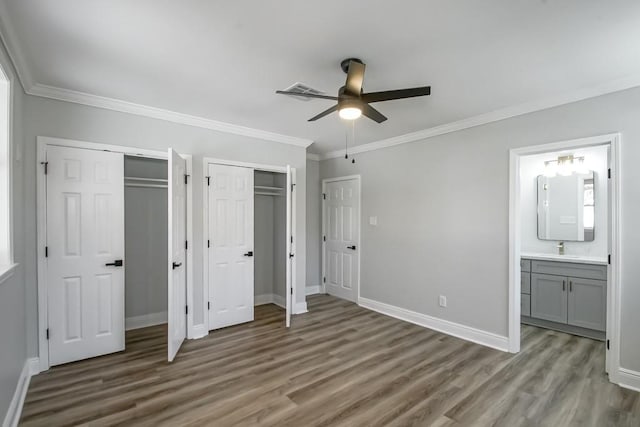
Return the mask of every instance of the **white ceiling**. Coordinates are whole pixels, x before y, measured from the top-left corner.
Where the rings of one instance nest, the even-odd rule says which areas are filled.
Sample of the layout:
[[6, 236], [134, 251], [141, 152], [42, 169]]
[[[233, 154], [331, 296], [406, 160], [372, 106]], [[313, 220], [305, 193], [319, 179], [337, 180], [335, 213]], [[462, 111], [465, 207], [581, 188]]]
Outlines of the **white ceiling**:
[[356, 144], [362, 144], [429, 128], [519, 104], [535, 102], [640, 73], [640, 2], [633, 0], [485, 0], [435, 1], [411, 0], [396, 2], [385, 0], [264, 1], [72, 0], [2, 0], [2, 31], [12, 35], [12, 41], [34, 83], [93, 94], [316, 141], [309, 151], [325, 153], [343, 147], [346, 125], [334, 114], [311, 124], [306, 119], [331, 106], [331, 101], [317, 100], [303, 102], [273, 93], [299, 81], [333, 95], [346, 79], [338, 64], [343, 58], [357, 56], [367, 64], [364, 90], [375, 91], [431, 84], [432, 96], [375, 104], [390, 120], [380, 125], [363, 118], [356, 121]]

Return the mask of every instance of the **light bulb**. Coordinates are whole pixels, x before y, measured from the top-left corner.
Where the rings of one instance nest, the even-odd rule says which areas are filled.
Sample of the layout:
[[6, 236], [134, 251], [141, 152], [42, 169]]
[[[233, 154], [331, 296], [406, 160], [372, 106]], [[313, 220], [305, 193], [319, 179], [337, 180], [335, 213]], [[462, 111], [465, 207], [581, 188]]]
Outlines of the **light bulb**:
[[362, 113], [360, 109], [355, 107], [346, 107], [339, 110], [339, 115], [342, 119], [349, 120], [354, 120], [360, 117]]

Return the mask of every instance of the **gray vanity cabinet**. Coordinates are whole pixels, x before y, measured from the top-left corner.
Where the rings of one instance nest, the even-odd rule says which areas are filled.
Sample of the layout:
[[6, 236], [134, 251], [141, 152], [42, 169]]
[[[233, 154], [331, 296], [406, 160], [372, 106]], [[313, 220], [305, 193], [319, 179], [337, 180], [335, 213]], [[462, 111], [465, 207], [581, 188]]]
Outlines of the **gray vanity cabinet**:
[[569, 278], [568, 307], [568, 324], [575, 326], [602, 331], [606, 330], [606, 282], [600, 280], [596, 280], [575, 278]]
[[567, 290], [567, 279], [563, 277], [544, 274], [531, 273], [531, 317], [566, 324], [568, 319]]
[[598, 339], [604, 339], [606, 328], [607, 276], [607, 265], [573, 263], [533, 259], [521, 259], [521, 314], [523, 323], [554, 329]]

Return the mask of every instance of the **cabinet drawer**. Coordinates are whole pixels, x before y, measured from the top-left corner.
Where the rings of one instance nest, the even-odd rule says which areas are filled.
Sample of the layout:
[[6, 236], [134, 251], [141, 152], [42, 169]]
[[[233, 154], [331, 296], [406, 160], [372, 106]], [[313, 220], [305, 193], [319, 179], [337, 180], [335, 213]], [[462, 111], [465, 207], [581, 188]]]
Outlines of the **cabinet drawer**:
[[531, 292], [531, 274], [527, 272], [522, 272], [521, 275], [521, 293], [524, 294], [530, 294]]
[[531, 270], [531, 260], [527, 259], [522, 259], [520, 260], [521, 272], [530, 272]]
[[598, 280], [607, 280], [607, 266], [603, 265], [581, 264], [577, 263], [531, 260], [531, 271], [534, 273], [546, 274], [558, 276], [571, 277]]
[[530, 295], [525, 294], [521, 294], [521, 315], [524, 316], [531, 316], [531, 308]]

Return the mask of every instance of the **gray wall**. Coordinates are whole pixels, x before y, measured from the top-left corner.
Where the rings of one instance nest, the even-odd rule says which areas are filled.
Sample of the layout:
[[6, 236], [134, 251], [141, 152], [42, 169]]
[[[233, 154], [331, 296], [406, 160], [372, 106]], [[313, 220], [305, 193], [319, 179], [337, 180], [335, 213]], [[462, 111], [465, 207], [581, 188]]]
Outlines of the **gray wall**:
[[[125, 186], [125, 317], [127, 318], [158, 313], [166, 313], [168, 301], [168, 271], [166, 267], [168, 260], [168, 231], [167, 188], [131, 187]], [[124, 167], [126, 177], [139, 177], [161, 179], [167, 179], [167, 161], [125, 156]]]
[[[274, 270], [274, 232], [273, 228], [274, 220], [274, 197], [265, 195], [256, 195], [254, 199], [254, 248], [255, 253], [254, 260], [254, 295], [269, 295], [273, 293]], [[254, 174], [254, 185], [270, 186], [274, 186], [274, 174], [257, 171]]]
[[307, 159], [307, 261], [306, 284], [308, 287], [313, 286], [318, 286], [322, 284], [321, 273], [321, 232], [322, 228], [321, 221], [321, 192], [320, 169], [319, 161]]
[[25, 114], [28, 120], [25, 130], [24, 160], [25, 178], [24, 198], [25, 202], [24, 217], [27, 224], [25, 238], [28, 243], [26, 254], [27, 312], [28, 330], [28, 354], [37, 355], [37, 315], [35, 207], [36, 147], [36, 136], [48, 136], [166, 151], [169, 146], [180, 152], [193, 155], [193, 219], [194, 241], [192, 245], [194, 260], [194, 315], [196, 324], [203, 322], [204, 314], [202, 309], [203, 219], [202, 197], [204, 180], [203, 171], [203, 157], [212, 157], [231, 160], [283, 166], [289, 164], [297, 169], [297, 234], [299, 242], [296, 259], [297, 271], [297, 302], [304, 302], [305, 263], [305, 224], [306, 154], [304, 148], [218, 132], [124, 113], [31, 96], [25, 96]]
[[[637, 331], [640, 320], [640, 264], [633, 261], [640, 258], [640, 167], [640, 87], [432, 138], [422, 141], [356, 155], [355, 165], [340, 158], [321, 162], [321, 178], [362, 174], [362, 260], [361, 296], [502, 335], [508, 335], [508, 300], [509, 149], [615, 132], [622, 132], [622, 278], [621, 367], [640, 372], [640, 335]], [[438, 307], [438, 295], [448, 296], [448, 308]], [[378, 226], [368, 226], [368, 216], [378, 216]]]
[[[11, 125], [13, 133], [12, 148], [12, 189], [13, 199], [12, 203], [13, 227], [13, 251], [14, 261], [19, 264], [12, 277], [0, 284], [0, 420], [4, 420], [5, 415], [15, 392], [19, 377], [27, 357], [25, 302], [25, 231], [24, 208], [25, 201], [24, 188], [24, 164], [22, 142], [23, 138], [24, 108], [25, 95], [19, 82], [2, 44], [0, 41], [0, 65], [11, 81], [11, 90], [13, 94], [12, 114], [13, 118]], [[36, 225], [29, 223], [30, 227]]]

